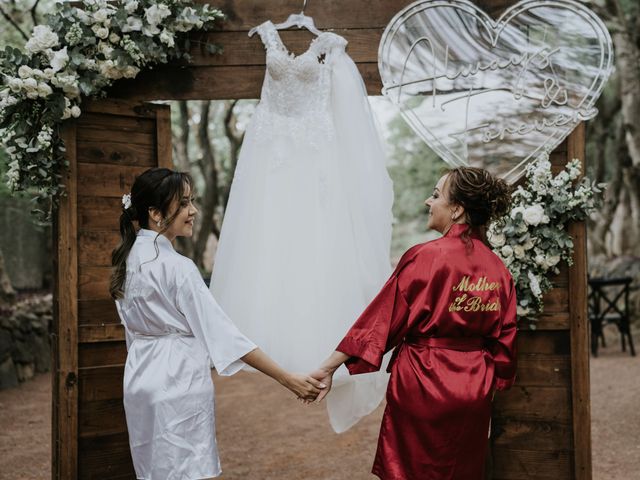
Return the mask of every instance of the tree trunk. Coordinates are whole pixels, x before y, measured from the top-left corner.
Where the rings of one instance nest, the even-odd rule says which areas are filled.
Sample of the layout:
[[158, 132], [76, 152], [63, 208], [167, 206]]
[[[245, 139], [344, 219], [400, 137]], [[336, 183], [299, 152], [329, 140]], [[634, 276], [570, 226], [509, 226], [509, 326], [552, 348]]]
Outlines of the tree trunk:
[[174, 136], [174, 165], [179, 171], [188, 172], [190, 169], [189, 145], [190, 131], [190, 127], [189, 123], [190, 115], [188, 105], [186, 101], [178, 101], [178, 107], [179, 111], [178, 116], [178, 121], [180, 128], [180, 133]]
[[6, 271], [3, 254], [0, 249], [0, 303], [5, 304], [11, 304], [15, 299], [16, 293], [12, 286], [10, 279]]

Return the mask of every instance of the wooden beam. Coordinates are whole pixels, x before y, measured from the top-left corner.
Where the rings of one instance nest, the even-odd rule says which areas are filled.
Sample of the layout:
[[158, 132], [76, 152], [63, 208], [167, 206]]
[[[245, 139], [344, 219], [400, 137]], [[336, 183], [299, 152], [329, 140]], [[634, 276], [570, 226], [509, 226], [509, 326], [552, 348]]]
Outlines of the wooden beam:
[[77, 299], [78, 290], [77, 245], [77, 181], [76, 140], [76, 123], [71, 121], [63, 124], [61, 136], [65, 143], [67, 159], [69, 163], [68, 171], [64, 180], [66, 195], [61, 198], [54, 218], [54, 237], [55, 247], [54, 274], [55, 290], [53, 343], [55, 352], [54, 359], [53, 401], [52, 416], [53, 428], [52, 455], [52, 480], [77, 480], [77, 451], [78, 367], [77, 329], [78, 320]]
[[[574, 246], [573, 265], [569, 272], [569, 286], [571, 293], [569, 299], [571, 324], [572, 380], [572, 391], [574, 458], [575, 480], [592, 480], [591, 435], [590, 392], [589, 363], [590, 359], [587, 302], [586, 226], [584, 222], [570, 224], [568, 230], [573, 240]], [[568, 138], [568, 161], [576, 157], [581, 161], [583, 173], [586, 167], [585, 156], [585, 124], [581, 123]]]

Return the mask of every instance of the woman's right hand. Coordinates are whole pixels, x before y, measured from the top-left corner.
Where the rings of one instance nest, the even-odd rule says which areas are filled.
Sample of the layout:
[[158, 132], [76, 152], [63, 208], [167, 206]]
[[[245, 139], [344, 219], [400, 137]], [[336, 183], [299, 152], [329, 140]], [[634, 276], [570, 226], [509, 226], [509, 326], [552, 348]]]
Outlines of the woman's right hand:
[[283, 379], [282, 384], [299, 398], [307, 402], [315, 401], [318, 396], [326, 387], [324, 383], [310, 376], [288, 373]]

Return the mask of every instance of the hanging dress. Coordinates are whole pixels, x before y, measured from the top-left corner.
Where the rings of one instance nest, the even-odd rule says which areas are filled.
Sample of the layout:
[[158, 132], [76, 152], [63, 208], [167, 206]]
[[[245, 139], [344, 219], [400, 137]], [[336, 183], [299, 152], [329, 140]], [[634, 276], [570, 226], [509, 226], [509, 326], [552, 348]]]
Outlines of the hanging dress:
[[[368, 102], [364, 85], [355, 65], [345, 52], [346, 39], [331, 32], [324, 32], [314, 39], [305, 53], [295, 56], [287, 50], [272, 22], [267, 21], [257, 28], [266, 50], [266, 72], [260, 101], [247, 128], [234, 177], [214, 265], [211, 286], [214, 296], [237, 325], [271, 357], [286, 369], [304, 373], [317, 368], [382, 285], [390, 272], [389, 257], [393, 194], [391, 181], [385, 169], [385, 157]], [[384, 372], [352, 378], [342, 369], [327, 400], [330, 422], [336, 432], [344, 431], [377, 406], [383, 397], [388, 377]]]

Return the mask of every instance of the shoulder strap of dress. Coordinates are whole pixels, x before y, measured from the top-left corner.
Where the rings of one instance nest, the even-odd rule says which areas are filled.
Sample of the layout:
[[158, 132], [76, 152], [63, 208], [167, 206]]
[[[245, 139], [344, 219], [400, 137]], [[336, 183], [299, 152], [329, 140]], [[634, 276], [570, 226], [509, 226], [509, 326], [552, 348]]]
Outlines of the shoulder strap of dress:
[[257, 31], [265, 47], [265, 48], [276, 47], [280, 46], [280, 42], [278, 34], [273, 24], [270, 20], [268, 20], [261, 24], [257, 27]]

